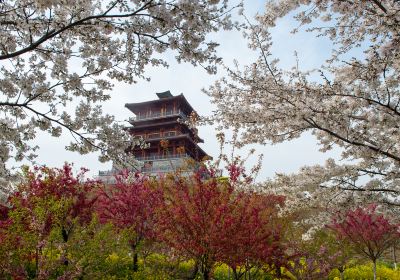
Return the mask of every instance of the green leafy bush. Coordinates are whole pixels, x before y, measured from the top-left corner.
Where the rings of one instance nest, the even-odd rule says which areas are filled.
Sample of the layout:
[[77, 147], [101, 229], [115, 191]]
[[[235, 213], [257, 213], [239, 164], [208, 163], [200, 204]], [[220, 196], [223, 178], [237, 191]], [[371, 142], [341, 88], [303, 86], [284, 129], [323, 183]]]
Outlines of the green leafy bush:
[[[344, 273], [344, 278], [349, 280], [351, 279], [358, 280], [373, 279], [373, 275], [372, 264], [366, 264], [364, 265], [359, 265], [346, 269]], [[377, 275], [378, 279], [383, 280], [396, 280], [400, 279], [400, 270], [394, 270], [382, 264], [378, 264], [377, 269]], [[340, 279], [340, 275], [338, 270], [333, 270], [328, 278], [331, 280], [336, 280]]]

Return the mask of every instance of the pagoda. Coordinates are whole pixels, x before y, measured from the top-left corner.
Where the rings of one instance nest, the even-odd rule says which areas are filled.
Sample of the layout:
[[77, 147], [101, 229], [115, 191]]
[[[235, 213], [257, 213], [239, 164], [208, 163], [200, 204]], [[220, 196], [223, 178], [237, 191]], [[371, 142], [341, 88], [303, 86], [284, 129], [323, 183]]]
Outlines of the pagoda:
[[169, 90], [165, 92], [157, 93], [158, 99], [150, 101], [138, 103], [129, 103], [124, 105], [136, 116], [128, 120], [132, 126], [127, 128], [129, 132], [133, 136], [144, 140], [148, 144], [146, 148], [136, 147], [129, 151], [133, 154], [134, 158], [144, 163], [140, 170], [144, 173], [157, 174], [173, 171], [183, 166], [187, 159], [191, 159], [197, 162], [209, 157], [197, 144], [205, 142], [198, 135], [197, 129], [189, 127], [185, 121], [192, 115], [196, 113], [186, 99], [183, 94], [173, 96]]

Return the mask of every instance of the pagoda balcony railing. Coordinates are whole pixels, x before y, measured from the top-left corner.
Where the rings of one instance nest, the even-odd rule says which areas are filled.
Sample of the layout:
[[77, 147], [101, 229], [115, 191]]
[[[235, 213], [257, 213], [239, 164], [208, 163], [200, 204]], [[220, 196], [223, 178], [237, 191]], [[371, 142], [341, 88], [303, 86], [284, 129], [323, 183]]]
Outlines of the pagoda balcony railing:
[[[122, 170], [111, 169], [113, 170], [99, 171], [98, 172], [98, 176], [114, 176], [120, 173], [121, 171]], [[140, 167], [137, 168], [139, 169], [132, 168], [128, 168], [123, 170], [126, 170], [130, 172], [135, 172], [139, 171]]]
[[[159, 155], [154, 155], [142, 157], [136, 157], [135, 159], [139, 161], [146, 161], [165, 160], [189, 158], [191, 156], [190, 155], [186, 153], [181, 153], [183, 154], [179, 154]], [[114, 176], [120, 172], [119, 170], [116, 170], [112, 169], [114, 170], [98, 171], [98, 176], [103, 177], [110, 176]], [[137, 172], [138, 170], [133, 168], [131, 169], [127, 169], [132, 172]], [[142, 170], [143, 172], [143, 167]]]
[[168, 131], [170, 132], [158, 133], [154, 133], [148, 134], [146, 137], [142, 138], [146, 140], [161, 139], [166, 139], [177, 136], [181, 135], [185, 135], [185, 134], [178, 131]]
[[109, 170], [105, 171], [99, 171], [98, 174], [100, 176], [110, 176], [115, 175], [116, 172], [113, 170]]
[[184, 113], [179, 110], [180, 111], [175, 111], [159, 112], [155, 112], [150, 114], [142, 115], [138, 115], [135, 117], [128, 118], [130, 122], [139, 121], [149, 120], [167, 117], [174, 116], [178, 116], [184, 119], [188, 117], [184, 114]]
[[181, 168], [178, 166], [177, 167], [171, 166], [164, 166], [162, 167], [144, 167], [140, 170], [143, 172], [147, 173], [154, 172], [152, 173], [163, 172], [168, 172], [175, 171], [177, 168]]
[[152, 155], [141, 157], [136, 157], [137, 160], [142, 161], [160, 160], [167, 159], [175, 159], [191, 157], [188, 154], [184, 153], [181, 154], [177, 154], [161, 155]]

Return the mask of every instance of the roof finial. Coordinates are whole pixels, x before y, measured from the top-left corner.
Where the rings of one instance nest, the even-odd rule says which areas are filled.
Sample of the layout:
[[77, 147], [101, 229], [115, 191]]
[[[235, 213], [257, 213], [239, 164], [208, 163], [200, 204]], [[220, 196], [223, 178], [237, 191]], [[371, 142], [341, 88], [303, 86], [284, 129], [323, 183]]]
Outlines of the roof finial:
[[159, 98], [160, 99], [171, 97], [173, 96], [169, 90], [168, 90], [164, 92], [156, 93], [156, 94]]

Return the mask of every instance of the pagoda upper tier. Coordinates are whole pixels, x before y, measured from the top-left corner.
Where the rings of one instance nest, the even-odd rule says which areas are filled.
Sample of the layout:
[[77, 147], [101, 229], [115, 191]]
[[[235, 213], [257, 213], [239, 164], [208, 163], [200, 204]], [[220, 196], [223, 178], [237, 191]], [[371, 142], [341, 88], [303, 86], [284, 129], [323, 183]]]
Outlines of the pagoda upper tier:
[[167, 117], [186, 117], [190, 115], [194, 110], [191, 106], [186, 99], [183, 94], [173, 96], [169, 91], [156, 94], [160, 99], [137, 103], [129, 103], [125, 104], [125, 108], [126, 107], [137, 116], [132, 120], [135, 122], [144, 122]]

